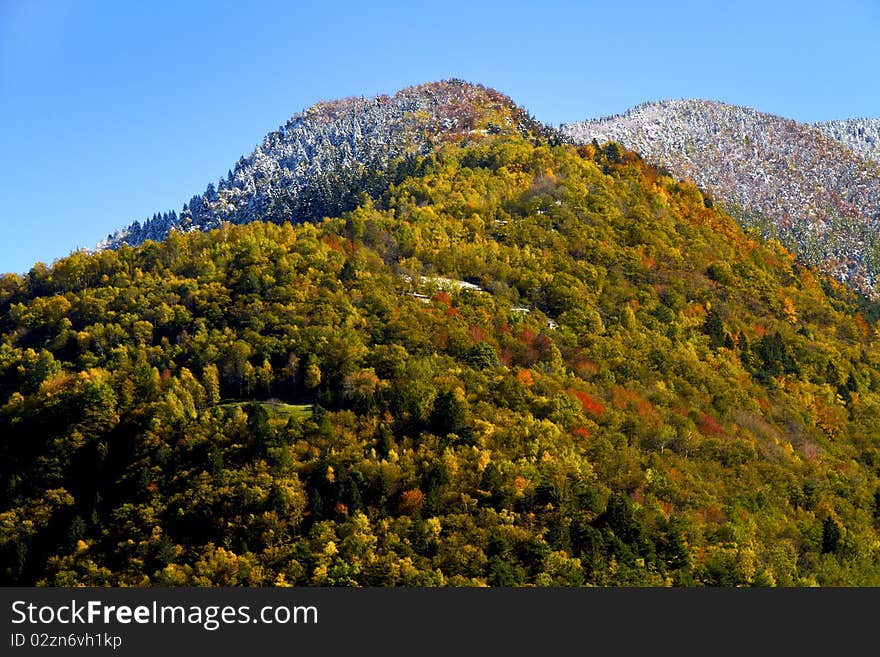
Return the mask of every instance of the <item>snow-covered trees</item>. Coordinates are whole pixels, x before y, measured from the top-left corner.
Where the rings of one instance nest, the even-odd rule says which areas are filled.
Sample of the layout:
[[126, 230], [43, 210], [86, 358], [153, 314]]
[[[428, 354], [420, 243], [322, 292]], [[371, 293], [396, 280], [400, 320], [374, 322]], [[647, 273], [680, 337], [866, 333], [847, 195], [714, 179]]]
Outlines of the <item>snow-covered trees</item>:
[[797, 253], [803, 261], [819, 267], [862, 291], [874, 294], [879, 274], [876, 233], [880, 227], [880, 166], [863, 156], [880, 142], [874, 140], [880, 121], [858, 121], [812, 126], [746, 108], [705, 100], [672, 100], [639, 105], [624, 114], [563, 126], [560, 131], [577, 143], [616, 141], [669, 171], [674, 176], [694, 180], [701, 188], [711, 191], [741, 223], [758, 228], [765, 237], [775, 237]]
[[295, 116], [265, 138], [249, 156], [241, 158], [227, 176], [185, 205], [180, 216], [160, 215], [118, 231], [98, 246], [113, 249], [123, 244], [137, 245], [147, 239], [162, 240], [170, 230], [210, 230], [226, 222], [241, 224], [256, 220], [296, 222], [337, 215], [355, 206], [361, 193], [378, 194], [386, 188], [393, 175], [388, 165], [410, 153], [424, 154], [436, 143], [487, 132], [490, 125], [497, 131], [522, 133], [541, 130], [540, 125], [507, 97], [488, 88], [455, 79], [405, 89], [392, 97], [354, 98], [320, 103]]
[[872, 160], [880, 165], [880, 118], [869, 119], [863, 118], [858, 118], [839, 121], [832, 121], [816, 124], [817, 127], [830, 137], [839, 141], [864, 158]]

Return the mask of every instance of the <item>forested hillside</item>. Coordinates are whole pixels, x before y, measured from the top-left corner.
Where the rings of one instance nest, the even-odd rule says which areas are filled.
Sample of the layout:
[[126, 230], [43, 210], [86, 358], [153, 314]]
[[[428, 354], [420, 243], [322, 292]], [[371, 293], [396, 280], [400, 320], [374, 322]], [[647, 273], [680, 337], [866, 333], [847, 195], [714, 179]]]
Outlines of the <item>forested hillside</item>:
[[854, 152], [866, 159], [880, 164], [880, 118], [869, 119], [864, 117], [859, 119], [836, 120], [816, 124], [817, 127], [830, 137], [844, 144]]
[[869, 120], [814, 126], [747, 108], [707, 100], [672, 100], [639, 105], [624, 114], [565, 126], [561, 130], [576, 143], [615, 141], [641, 154], [651, 163], [667, 168], [674, 177], [691, 179], [723, 205], [742, 225], [758, 229], [765, 237], [776, 238], [796, 254], [801, 262], [818, 268], [875, 299], [880, 297], [876, 282], [880, 273], [880, 166], [871, 157], [874, 124]]
[[399, 167], [387, 191], [336, 218], [299, 225], [253, 222], [92, 254], [76, 253], [52, 266], [0, 278], [0, 583], [59, 585], [678, 585], [878, 585], [880, 363], [875, 326], [847, 288], [800, 265], [779, 245], [748, 234], [691, 184], [674, 181], [615, 144], [578, 148], [498, 135], [468, 146], [449, 144]]
[[148, 239], [161, 240], [173, 229], [181, 232], [215, 229], [225, 222], [240, 224], [259, 220], [277, 223], [317, 220], [355, 208], [362, 193], [375, 196], [384, 192], [397, 175], [390, 168], [398, 169], [446, 142], [492, 134], [537, 135], [549, 131], [504, 94], [486, 87], [452, 79], [405, 88], [392, 96], [350, 98], [319, 103], [296, 115], [265, 137], [250, 155], [241, 158], [216, 185], [210, 183], [204, 193], [196, 195], [178, 212], [157, 213], [142, 222], [138, 221], [110, 236], [101, 244], [101, 248], [115, 248], [123, 244], [136, 245]]

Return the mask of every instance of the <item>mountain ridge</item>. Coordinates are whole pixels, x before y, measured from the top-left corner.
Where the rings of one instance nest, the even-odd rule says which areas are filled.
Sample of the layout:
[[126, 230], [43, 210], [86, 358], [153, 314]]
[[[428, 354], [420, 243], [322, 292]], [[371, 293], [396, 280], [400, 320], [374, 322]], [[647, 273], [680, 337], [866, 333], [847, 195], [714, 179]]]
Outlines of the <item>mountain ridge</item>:
[[258, 220], [302, 222], [336, 215], [357, 205], [363, 194], [375, 197], [397, 178], [408, 173], [406, 158], [425, 154], [446, 141], [474, 139], [490, 133], [506, 132], [581, 143], [615, 140], [680, 178], [690, 178], [726, 206], [743, 225], [757, 229], [764, 237], [776, 237], [806, 263], [820, 268], [874, 300], [880, 271], [880, 165], [876, 163], [880, 139], [880, 119], [857, 119], [808, 124], [750, 108], [704, 99], [673, 99], [640, 103], [626, 112], [554, 127], [539, 122], [511, 98], [491, 88], [454, 78], [405, 88], [392, 95], [360, 96], [316, 102], [264, 137], [261, 143], [215, 184], [195, 196], [178, 212], [162, 213], [117, 231], [98, 244], [98, 250], [163, 239], [172, 231], [211, 230], [226, 222], [235, 224]]
[[875, 297], [880, 249], [876, 236], [880, 225], [880, 167], [817, 127], [745, 107], [714, 101], [687, 99], [642, 103], [621, 114], [561, 126], [560, 131], [576, 143], [617, 141], [678, 177], [691, 179], [719, 200], [745, 225], [758, 228], [765, 237], [777, 237], [808, 264], [821, 268], [863, 292]]

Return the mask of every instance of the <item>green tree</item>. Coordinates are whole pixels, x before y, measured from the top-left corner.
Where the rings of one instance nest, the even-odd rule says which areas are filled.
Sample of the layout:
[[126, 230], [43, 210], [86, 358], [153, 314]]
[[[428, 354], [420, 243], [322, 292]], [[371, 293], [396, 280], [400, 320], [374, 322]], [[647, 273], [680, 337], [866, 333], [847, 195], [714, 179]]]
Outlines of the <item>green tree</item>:
[[307, 357], [304, 378], [304, 384], [307, 389], [313, 390], [320, 385], [322, 378], [322, 373], [317, 360], [313, 353]]
[[212, 405], [216, 405], [220, 400], [220, 384], [218, 368], [212, 363], [205, 366], [203, 370], [203, 385], [206, 391], [208, 402]]

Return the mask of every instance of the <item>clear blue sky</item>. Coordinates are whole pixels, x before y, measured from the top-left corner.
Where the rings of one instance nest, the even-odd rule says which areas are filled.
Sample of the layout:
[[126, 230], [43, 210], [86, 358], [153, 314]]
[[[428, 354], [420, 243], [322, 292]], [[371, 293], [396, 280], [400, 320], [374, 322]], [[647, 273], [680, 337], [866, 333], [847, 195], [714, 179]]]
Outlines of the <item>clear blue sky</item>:
[[333, 2], [130, 2], [87, 0], [0, 0], [0, 271], [26, 272], [37, 260], [49, 263], [79, 247], [91, 247], [112, 230], [159, 211], [178, 210], [293, 114], [322, 99], [393, 92], [408, 85], [455, 76], [500, 89], [543, 121], [555, 124], [620, 112], [641, 101], [687, 97], [712, 98], [806, 121], [880, 115], [880, 3], [876, 0], [821, 2], [694, 2], [676, 1], [532, 2], [337, 3]]

